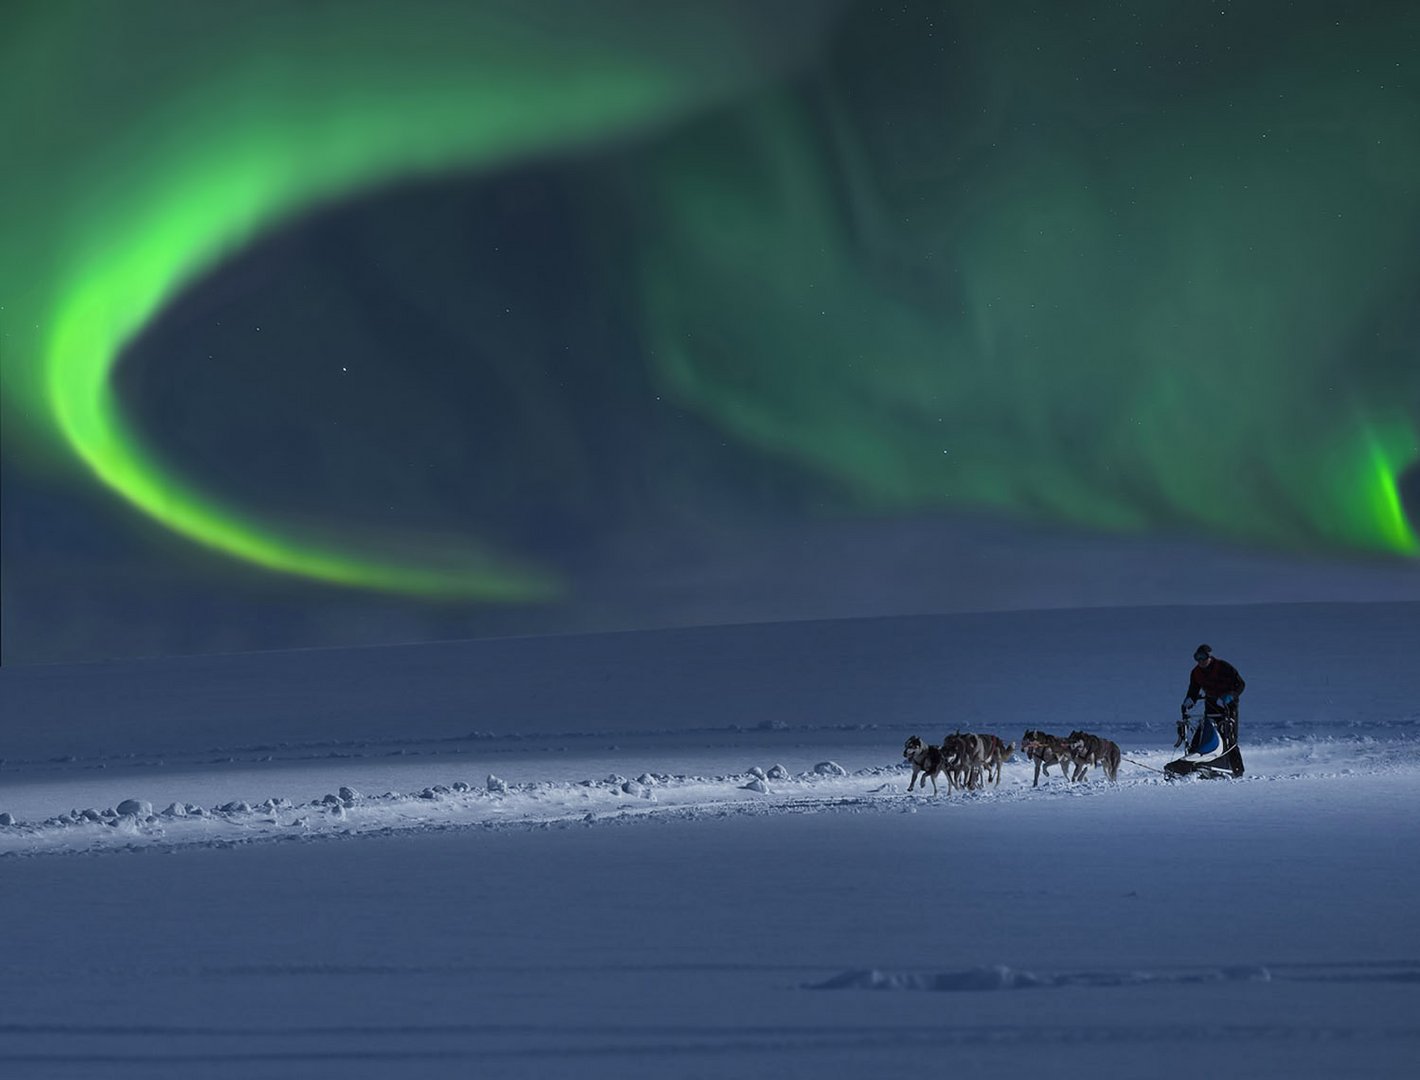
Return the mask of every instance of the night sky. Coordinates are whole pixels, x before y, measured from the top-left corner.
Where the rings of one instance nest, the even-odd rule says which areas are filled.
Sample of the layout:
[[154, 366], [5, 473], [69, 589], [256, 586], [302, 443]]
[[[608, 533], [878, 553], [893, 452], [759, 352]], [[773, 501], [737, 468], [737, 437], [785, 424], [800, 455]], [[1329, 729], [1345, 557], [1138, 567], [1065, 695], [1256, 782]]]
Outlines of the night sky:
[[1420, 9], [1413, 4], [614, 2], [118, 4], [24, 0], [0, 15], [0, 120], [9, 163], [0, 173], [0, 347], [3, 351], [3, 654], [7, 662], [334, 644], [992, 604], [979, 579], [983, 556], [1034, 561], [1033, 581], [1087, 573], [1064, 558], [1045, 573], [1040, 552], [1078, 552], [1097, 576], [1117, 543], [1194, 543], [1294, 565], [1372, 566], [1415, 580], [1420, 477]]

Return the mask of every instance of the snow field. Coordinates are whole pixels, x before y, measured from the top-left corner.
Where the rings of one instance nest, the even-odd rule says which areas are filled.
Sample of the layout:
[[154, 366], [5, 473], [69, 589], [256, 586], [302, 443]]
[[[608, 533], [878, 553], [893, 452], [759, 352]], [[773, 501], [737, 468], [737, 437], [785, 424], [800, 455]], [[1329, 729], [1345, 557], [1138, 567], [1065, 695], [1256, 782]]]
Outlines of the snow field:
[[[1420, 606], [1399, 604], [1113, 611], [894, 619], [0, 671], [0, 1026], [0, 1075], [11, 1078], [364, 1078], [432, 1074], [594, 1080], [640, 1074], [818, 1080], [938, 1068], [978, 1077], [1409, 1077], [1420, 1042], [1420, 861]], [[1025, 729], [1092, 730], [1121, 744], [1119, 781], [1041, 779], [1018, 751], [997, 788], [966, 794], [907, 793], [902, 741], [962, 728], [1018, 740]], [[1163, 780], [1189, 653], [1207, 639], [1249, 679], [1241, 736], [1248, 772], [1242, 780]]]

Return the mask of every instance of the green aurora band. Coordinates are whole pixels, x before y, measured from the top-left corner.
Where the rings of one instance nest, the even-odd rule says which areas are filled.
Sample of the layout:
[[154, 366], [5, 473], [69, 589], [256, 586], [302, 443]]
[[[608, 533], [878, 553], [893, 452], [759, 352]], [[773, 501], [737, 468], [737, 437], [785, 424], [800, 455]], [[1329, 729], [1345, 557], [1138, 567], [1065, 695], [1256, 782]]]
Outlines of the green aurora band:
[[[772, 94], [662, 148], [656, 157], [671, 214], [658, 223], [645, 277], [654, 346], [676, 386], [740, 436], [854, 482], [865, 499], [888, 509], [940, 504], [985, 506], [1123, 531], [1197, 525], [1215, 534], [1280, 547], [1418, 552], [1397, 480], [1420, 456], [1420, 321], [1415, 318], [1420, 262], [1420, 88], [1413, 59], [1420, 36], [1418, 12], [1343, 32], [1330, 17], [1317, 29], [1271, 37], [1259, 63], [1202, 90], [1144, 74], [1191, 50], [1206, 28], [1166, 27], [1171, 40], [1143, 41], [1136, 20], [1020, 19], [981, 4], [956, 25], [988, 61], [973, 71], [896, 58], [912, 102], [852, 76], [864, 55], [840, 52], [811, 94]], [[879, 50], [866, 25], [842, 38]], [[1100, 62], [1101, 53], [1137, 70], [1116, 74]]]
[[[393, 562], [226, 507], [151, 453], [117, 408], [110, 375], [124, 348], [184, 286], [262, 233], [317, 205], [402, 178], [452, 171], [478, 171], [664, 125], [774, 75], [789, 57], [755, 48], [755, 21], [726, 18], [735, 9], [709, 3], [660, 12], [633, 5], [611, 26], [568, 4], [396, 6], [367, 0], [338, 6], [41, 3], [22, 8], [22, 32], [9, 37], [3, 59], [10, 88], [5, 128], [33, 168], [6, 191], [7, 307], [4, 377], [7, 428], [28, 430], [79, 458], [98, 479], [161, 523], [201, 543], [260, 565], [336, 583], [418, 594], [524, 600], [551, 595], [557, 583], [543, 572], [468, 545]], [[41, 129], [30, 111], [38, 100], [50, 111]], [[110, 83], [96, 87], [84, 77], [106, 71]]]
[[1402, 10], [1351, 28], [1319, 16], [1270, 39], [1256, 64], [1156, 76], [1209, 32], [1189, 5], [1164, 5], [1152, 38], [1129, 16], [1028, 15], [1011, 5], [936, 5], [959, 42], [950, 64], [928, 52], [920, 27], [883, 26], [877, 13], [811, 3], [769, 28], [745, 5], [705, 4], [339, 5], [25, 4], [1, 49], [5, 130], [26, 166], [0, 181], [7, 249], [1, 273], [5, 439], [47, 461], [74, 461], [152, 518], [200, 543], [271, 569], [336, 583], [416, 594], [514, 600], [553, 596], [556, 576], [473, 543], [397, 558], [230, 507], [151, 451], [117, 406], [111, 375], [124, 350], [179, 292], [254, 240], [316, 207], [410, 178], [486, 171], [612, 142], [639, 191], [637, 295], [647, 357], [669, 393], [736, 437], [834, 478], [874, 513], [976, 507], [1133, 532], [1182, 527], [1279, 547], [1420, 554], [1399, 495], [1399, 477], [1420, 460], [1420, 354], [1412, 311], [1420, 275], [1420, 87], [1414, 62], [1420, 15]]

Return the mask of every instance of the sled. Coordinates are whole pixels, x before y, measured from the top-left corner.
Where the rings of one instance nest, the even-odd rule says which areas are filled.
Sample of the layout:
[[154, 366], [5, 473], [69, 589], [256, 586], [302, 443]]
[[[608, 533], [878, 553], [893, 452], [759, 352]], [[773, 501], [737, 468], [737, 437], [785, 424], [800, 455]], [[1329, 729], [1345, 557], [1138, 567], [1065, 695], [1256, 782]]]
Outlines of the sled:
[[1235, 741], [1225, 739], [1216, 722], [1224, 717], [1205, 714], [1190, 736], [1186, 755], [1165, 765], [1164, 770], [1168, 777], [1197, 776], [1210, 779], [1220, 777], [1237, 778], [1243, 776], [1244, 768], [1241, 753]]

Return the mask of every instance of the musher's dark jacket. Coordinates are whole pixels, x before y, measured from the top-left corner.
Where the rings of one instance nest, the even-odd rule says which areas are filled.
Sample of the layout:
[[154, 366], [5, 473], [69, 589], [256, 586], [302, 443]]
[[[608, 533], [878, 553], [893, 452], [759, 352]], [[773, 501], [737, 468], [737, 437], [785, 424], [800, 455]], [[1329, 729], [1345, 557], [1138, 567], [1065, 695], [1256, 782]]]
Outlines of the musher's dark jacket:
[[1196, 702], [1201, 695], [1211, 701], [1229, 693], [1238, 698], [1246, 684], [1234, 666], [1214, 656], [1207, 668], [1196, 666], [1192, 669], [1187, 697], [1189, 701]]

